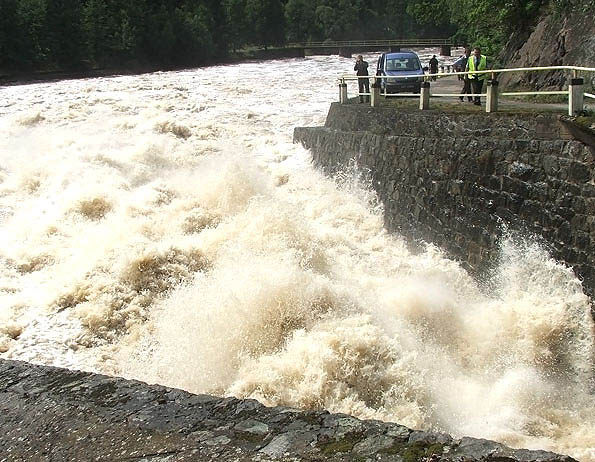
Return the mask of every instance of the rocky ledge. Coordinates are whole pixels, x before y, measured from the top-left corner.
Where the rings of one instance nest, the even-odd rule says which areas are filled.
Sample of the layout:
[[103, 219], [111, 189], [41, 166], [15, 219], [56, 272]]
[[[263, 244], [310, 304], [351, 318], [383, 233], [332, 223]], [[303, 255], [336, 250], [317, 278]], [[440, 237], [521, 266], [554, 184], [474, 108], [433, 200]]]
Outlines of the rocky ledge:
[[517, 461], [572, 462], [573, 458], [543, 451], [515, 450], [491, 441], [471, 438], [454, 439], [446, 434], [411, 430], [398, 424], [375, 421], [362, 421], [347, 415], [316, 411], [302, 411], [285, 407], [268, 408], [253, 400], [243, 400], [191, 394], [183, 391], [124, 379], [0, 359], [0, 461], [169, 461], [363, 461], [453, 461], [462, 462], [485, 461], [512, 462]]

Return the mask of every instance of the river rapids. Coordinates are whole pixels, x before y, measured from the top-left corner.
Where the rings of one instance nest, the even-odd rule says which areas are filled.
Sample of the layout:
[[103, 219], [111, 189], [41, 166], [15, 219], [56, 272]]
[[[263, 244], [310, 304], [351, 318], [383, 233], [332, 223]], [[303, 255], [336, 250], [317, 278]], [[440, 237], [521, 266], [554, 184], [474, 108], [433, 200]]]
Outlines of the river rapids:
[[[587, 462], [595, 462], [594, 330], [589, 301], [571, 270], [555, 261], [531, 239], [502, 241], [500, 262], [487, 283], [479, 284], [457, 263], [431, 244], [412, 252], [401, 237], [383, 230], [383, 209], [365, 178], [353, 170], [329, 179], [311, 165], [311, 153], [292, 142], [292, 127], [323, 125], [330, 102], [338, 99], [337, 75], [353, 72], [353, 59], [319, 56], [138, 75], [61, 81], [0, 88], [0, 357], [124, 376], [196, 392], [258, 399], [265, 404], [323, 409], [463, 435], [494, 439], [512, 446], [555, 450]], [[421, 50], [424, 63], [437, 50]], [[366, 55], [372, 68], [377, 57]]]

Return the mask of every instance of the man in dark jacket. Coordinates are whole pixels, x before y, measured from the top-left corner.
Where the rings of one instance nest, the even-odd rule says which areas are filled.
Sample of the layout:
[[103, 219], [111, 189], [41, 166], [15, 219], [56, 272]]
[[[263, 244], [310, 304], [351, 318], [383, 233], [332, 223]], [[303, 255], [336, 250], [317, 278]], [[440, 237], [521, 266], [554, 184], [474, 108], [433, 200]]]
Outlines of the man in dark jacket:
[[[434, 74], [438, 73], [438, 61], [435, 54], [429, 61], [430, 74]], [[432, 81], [436, 81], [437, 77], [432, 75], [431, 79]]]
[[[463, 81], [464, 79], [463, 89], [462, 87], [461, 95], [470, 94], [472, 93], [471, 87], [471, 83], [468, 75], [465, 75]], [[467, 69], [468, 60], [471, 54], [471, 47], [465, 47], [465, 54], [464, 56], [465, 60], [463, 65], [461, 71], [466, 71]], [[459, 101], [464, 102], [464, 96], [461, 96]], [[473, 98], [468, 96], [468, 101], [471, 102], [473, 101]]]
[[[359, 102], [369, 101], [369, 95], [364, 96], [362, 93], [370, 93], [369, 82], [369, 78], [358, 78], [359, 98]], [[362, 55], [358, 55], [357, 60], [354, 67], [357, 76], [368, 76], [368, 62], [364, 61]]]

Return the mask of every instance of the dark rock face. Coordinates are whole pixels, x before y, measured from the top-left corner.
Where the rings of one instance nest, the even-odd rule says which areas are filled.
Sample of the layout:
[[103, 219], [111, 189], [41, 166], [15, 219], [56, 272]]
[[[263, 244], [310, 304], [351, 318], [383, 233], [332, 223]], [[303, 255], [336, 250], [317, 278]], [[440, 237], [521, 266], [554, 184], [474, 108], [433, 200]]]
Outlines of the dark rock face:
[[325, 127], [294, 129], [294, 140], [311, 149], [315, 163], [331, 174], [355, 161], [359, 168], [369, 172], [374, 187], [384, 205], [386, 227], [414, 240], [422, 239], [439, 245], [468, 264], [471, 269], [482, 271], [496, 258], [504, 224], [509, 230], [540, 237], [549, 248], [553, 257], [568, 264], [584, 282], [584, 289], [591, 297], [595, 292], [595, 196], [594, 147], [573, 138], [558, 115], [549, 114], [472, 114], [366, 107], [333, 103]]
[[346, 415], [325, 412], [303, 411], [282, 407], [268, 408], [254, 401], [196, 395], [160, 386], [152, 386], [139, 382], [0, 359], [0, 460], [5, 461], [196, 461], [392, 461], [396, 462], [441, 461], [573, 462], [572, 458], [543, 451], [515, 450], [498, 443], [469, 437], [458, 440], [442, 433], [414, 431], [397, 424], [374, 421], [362, 421]]
[[[508, 68], [539, 66], [550, 66], [567, 65], [591, 67], [595, 64], [595, 22], [593, 18], [594, 10], [589, 11], [576, 12], [566, 17], [562, 17], [558, 14], [551, 14], [543, 16], [536, 26], [532, 33], [520, 40], [523, 31], [512, 37], [502, 57]], [[501, 88], [513, 86], [537, 89], [562, 89], [570, 75], [562, 71], [548, 72], [517, 73], [505, 74], [500, 78]], [[586, 91], [592, 91], [595, 86], [595, 73], [584, 74], [586, 87]]]

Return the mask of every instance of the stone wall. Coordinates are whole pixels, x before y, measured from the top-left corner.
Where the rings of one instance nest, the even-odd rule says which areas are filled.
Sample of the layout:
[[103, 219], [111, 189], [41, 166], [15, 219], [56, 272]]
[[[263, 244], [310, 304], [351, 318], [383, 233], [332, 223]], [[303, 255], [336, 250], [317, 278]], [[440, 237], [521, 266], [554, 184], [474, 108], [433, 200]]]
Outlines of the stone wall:
[[412, 430], [398, 424], [375, 421], [362, 421], [347, 415], [316, 411], [303, 411], [282, 407], [268, 408], [253, 400], [243, 400], [191, 394], [183, 391], [124, 379], [0, 359], [0, 460], [12, 462], [79, 461], [120, 461], [171, 462], [282, 461], [477, 462], [576, 462], [572, 458], [544, 451], [515, 450], [495, 442], [472, 438], [455, 439], [446, 434]]
[[330, 173], [355, 161], [360, 169], [369, 171], [374, 187], [384, 205], [386, 227], [414, 240], [421, 239], [433, 242], [468, 264], [471, 269], [482, 271], [496, 257], [504, 223], [511, 230], [537, 236], [547, 244], [555, 258], [572, 266], [579, 277], [584, 279], [584, 290], [592, 296], [595, 292], [595, 212], [594, 147], [574, 138], [565, 118], [552, 114], [452, 113], [384, 108], [332, 103], [325, 127], [295, 128], [294, 140], [312, 150], [314, 162]]

